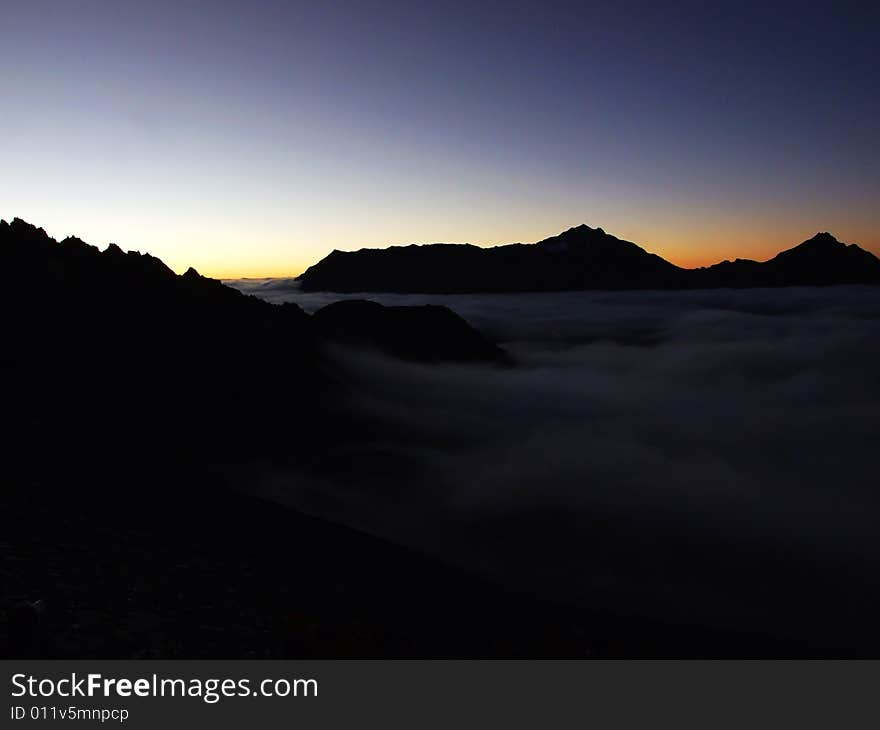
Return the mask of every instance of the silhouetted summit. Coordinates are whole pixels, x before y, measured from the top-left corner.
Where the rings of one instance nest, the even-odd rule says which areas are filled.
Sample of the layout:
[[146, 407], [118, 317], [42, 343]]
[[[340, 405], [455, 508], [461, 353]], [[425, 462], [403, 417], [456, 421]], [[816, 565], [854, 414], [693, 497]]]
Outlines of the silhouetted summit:
[[738, 260], [694, 270], [682, 269], [634, 244], [608, 234], [602, 229], [581, 225], [534, 244], [516, 244], [487, 248], [463, 244], [443, 244], [367, 249], [351, 252], [335, 251], [298, 277], [304, 291], [433, 293], [502, 292], [533, 291], [712, 288], [722, 286], [743, 287], [880, 282], [880, 260], [868, 251], [838, 242], [831, 234], [823, 233], [765, 262]]
[[491, 248], [483, 248], [467, 244], [442, 244], [396, 247], [380, 250], [363, 249], [355, 252], [334, 252], [317, 264], [309, 268], [300, 278], [304, 290], [324, 290], [344, 292], [373, 291], [441, 293], [529, 291], [599, 288], [645, 288], [659, 282], [674, 282], [679, 268], [631, 243], [616, 238], [601, 230], [582, 225], [535, 244], [513, 244]]
[[843, 243], [827, 232], [822, 232], [790, 249], [785, 250], [766, 262], [759, 262], [740, 259], [722, 262], [713, 266], [688, 272], [692, 285], [709, 288], [722, 286], [737, 287], [850, 284], [880, 284], [880, 259], [856, 245]]

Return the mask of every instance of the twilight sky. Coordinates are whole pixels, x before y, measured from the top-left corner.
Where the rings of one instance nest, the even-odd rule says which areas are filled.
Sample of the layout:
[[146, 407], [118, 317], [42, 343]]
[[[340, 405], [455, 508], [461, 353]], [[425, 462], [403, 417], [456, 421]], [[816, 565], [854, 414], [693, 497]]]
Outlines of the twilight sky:
[[332, 250], [438, 240], [491, 244], [537, 240], [583, 222], [636, 242], [682, 266], [699, 265], [738, 255], [763, 259], [822, 230], [880, 252], [880, 8], [839, 3], [739, 3], [575, 2], [257, 2], [2, 0], [0, 15], [0, 218], [24, 217], [59, 238], [72, 233], [102, 247], [111, 241], [158, 255], [179, 272], [191, 264], [209, 276], [294, 275]]

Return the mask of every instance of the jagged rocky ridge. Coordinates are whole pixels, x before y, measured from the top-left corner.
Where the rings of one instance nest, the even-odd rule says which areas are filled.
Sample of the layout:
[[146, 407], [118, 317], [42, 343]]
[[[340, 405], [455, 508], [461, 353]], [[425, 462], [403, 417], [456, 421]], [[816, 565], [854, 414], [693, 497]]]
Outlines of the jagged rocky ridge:
[[679, 289], [880, 283], [880, 259], [860, 247], [839, 242], [830, 233], [821, 233], [765, 262], [737, 259], [698, 269], [682, 269], [630, 242], [619, 239], [600, 229], [582, 225], [534, 244], [515, 244], [486, 248], [465, 244], [416, 245], [344, 252], [334, 251], [298, 277], [303, 291], [425, 293], [480, 293], [581, 290]]
[[103, 252], [73, 236], [56, 243], [44, 231], [17, 218], [10, 224], [0, 220], [0, 252], [7, 277], [5, 296], [27, 308], [24, 313], [32, 315], [38, 327], [59, 325], [72, 319], [81, 325], [102, 322], [113, 325], [117, 332], [147, 328], [154, 337], [159, 328], [165, 336], [179, 335], [196, 341], [210, 333], [229, 344], [227, 357], [252, 344], [276, 350], [288, 369], [307, 368], [315, 362], [315, 346], [328, 339], [371, 346], [403, 358], [428, 361], [498, 359], [503, 353], [446, 307], [386, 307], [376, 304], [334, 306], [329, 313], [310, 318], [295, 304], [272, 305], [202, 276], [192, 267], [179, 277], [157, 258], [136, 252], [125, 253], [113, 243]]
[[[347, 446], [368, 434], [370, 426], [346, 411], [346, 384], [322, 350], [329, 335], [296, 305], [272, 305], [189, 271], [179, 277], [156, 258], [109, 247], [103, 252], [73, 237], [56, 242], [41, 229], [15, 219], [0, 223], [0, 257], [5, 275], [0, 300], [4, 318], [4, 407], [0, 430], [5, 456], [0, 462], [0, 564], [0, 651], [21, 658], [233, 657], [484, 656], [514, 652], [583, 654], [589, 650], [567, 627], [549, 641], [539, 605], [407, 550], [246, 495], [250, 485], [237, 475], [259, 464], [317, 474], [338, 463]], [[429, 350], [395, 352], [434, 361], [472, 355], [471, 346], [491, 347], [461, 319], [450, 314], [438, 328], [431, 309], [426, 322], [410, 310], [408, 327], [432, 327], [437, 334]], [[446, 619], [465, 604], [472, 622], [446, 626]], [[497, 616], [512, 616], [502, 629]]]

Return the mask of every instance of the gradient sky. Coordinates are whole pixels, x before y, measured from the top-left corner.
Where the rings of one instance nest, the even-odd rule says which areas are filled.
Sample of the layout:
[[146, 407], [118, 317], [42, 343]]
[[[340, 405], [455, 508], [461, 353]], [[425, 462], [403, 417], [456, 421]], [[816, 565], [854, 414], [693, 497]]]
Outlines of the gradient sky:
[[191, 265], [213, 277], [295, 275], [334, 249], [441, 241], [493, 244], [537, 240], [583, 222], [632, 240], [680, 265], [700, 265], [735, 256], [765, 258], [824, 229], [880, 253], [880, 16], [878, 5], [748, 3], [716, 4], [513, 2], [164, 2], [2, 1], [0, 15], [0, 218], [23, 217], [59, 238], [72, 233], [102, 247], [111, 242], [158, 255], [179, 272]]

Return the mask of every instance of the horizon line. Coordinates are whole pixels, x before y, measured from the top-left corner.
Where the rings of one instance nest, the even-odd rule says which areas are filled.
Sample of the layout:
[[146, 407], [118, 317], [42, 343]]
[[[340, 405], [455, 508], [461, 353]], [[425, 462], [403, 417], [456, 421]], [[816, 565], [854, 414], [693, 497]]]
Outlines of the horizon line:
[[529, 246], [560, 236], [569, 231], [584, 227], [594, 231], [600, 231], [613, 238], [635, 244], [648, 253], [658, 256], [676, 267], [687, 270], [706, 268], [729, 261], [743, 260], [765, 262], [770, 260], [780, 253], [824, 233], [847, 245], [854, 245], [880, 258], [880, 251], [875, 251], [874, 247], [860, 243], [843, 241], [827, 229], [818, 231], [806, 238], [785, 244], [767, 258], [753, 258], [737, 255], [714, 259], [705, 259], [703, 263], [677, 263], [673, 259], [648, 248], [637, 241], [610, 233], [602, 226], [591, 226], [585, 223], [561, 229], [556, 233], [529, 242], [515, 241], [496, 243], [476, 243], [468, 241], [445, 241], [429, 240], [392, 243], [345, 248], [334, 247], [322, 256], [304, 266], [301, 270], [291, 269], [279, 270], [249, 270], [245, 273], [235, 273], [210, 267], [196, 267], [194, 263], [175, 265], [169, 264], [166, 258], [153, 253], [150, 249], [127, 248], [116, 240], [108, 241], [104, 247], [86, 240], [76, 233], [68, 233], [63, 236], [50, 234], [43, 226], [33, 223], [19, 216], [14, 216], [10, 219], [0, 218], [2, 222], [10, 224], [15, 220], [20, 220], [41, 230], [59, 243], [66, 238], [78, 238], [101, 251], [112, 245], [116, 245], [127, 253], [132, 252], [156, 256], [177, 274], [182, 274], [189, 268], [196, 268], [201, 275], [223, 281], [245, 280], [296, 279], [312, 266], [318, 263], [335, 251], [349, 253], [365, 250], [383, 250], [416, 246], [450, 245], [455, 246], [473, 246], [478, 248], [489, 249], [519, 244]]

